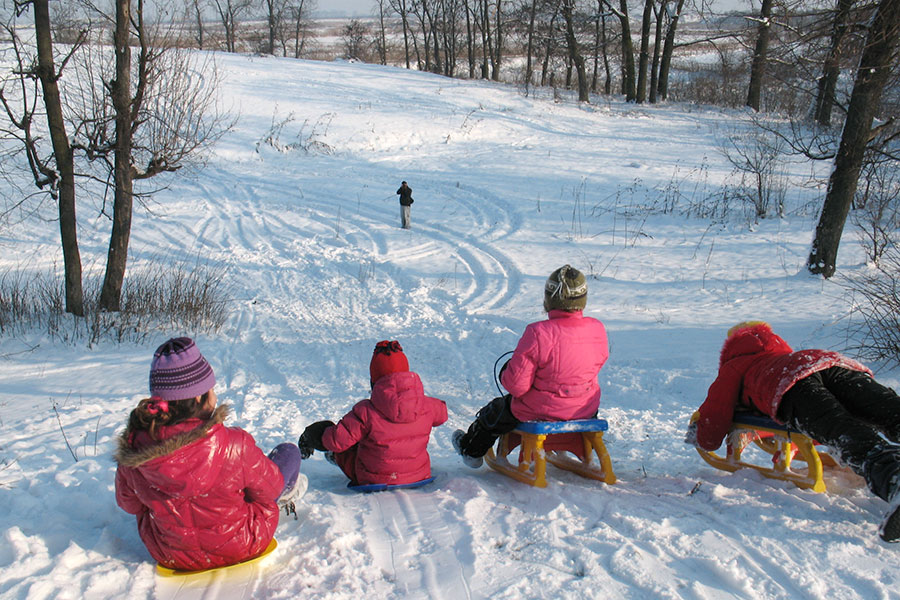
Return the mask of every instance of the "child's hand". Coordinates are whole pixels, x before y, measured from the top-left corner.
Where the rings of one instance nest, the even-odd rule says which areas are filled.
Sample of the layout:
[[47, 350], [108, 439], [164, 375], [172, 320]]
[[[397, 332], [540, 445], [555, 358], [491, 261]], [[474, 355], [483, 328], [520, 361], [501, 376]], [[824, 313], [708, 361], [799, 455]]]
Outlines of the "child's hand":
[[327, 420], [314, 423], [306, 427], [303, 433], [298, 440], [298, 446], [300, 450], [302, 459], [306, 459], [313, 455], [314, 450], [324, 451], [328, 450], [322, 444], [322, 436], [325, 430], [330, 427], [335, 425], [332, 421]]

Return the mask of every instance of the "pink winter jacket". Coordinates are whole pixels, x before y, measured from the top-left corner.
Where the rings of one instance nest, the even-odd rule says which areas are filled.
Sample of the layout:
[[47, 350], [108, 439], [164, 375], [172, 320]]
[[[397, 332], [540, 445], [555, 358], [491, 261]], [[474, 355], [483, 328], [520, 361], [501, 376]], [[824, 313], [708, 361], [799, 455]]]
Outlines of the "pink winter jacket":
[[441, 400], [424, 395], [422, 382], [416, 372], [404, 371], [382, 376], [374, 385], [370, 399], [360, 401], [334, 426], [326, 428], [322, 437], [322, 445], [338, 454], [356, 446], [355, 467], [355, 484], [397, 484], [410, 483], [428, 478], [431, 474], [429, 454], [427, 450], [431, 429], [444, 423], [448, 417], [446, 404]]
[[836, 352], [815, 349], [795, 351], [764, 322], [735, 331], [726, 340], [721, 351], [718, 376], [709, 389], [706, 399], [699, 409], [697, 441], [702, 448], [711, 451], [718, 448], [731, 427], [735, 409], [739, 405], [757, 410], [776, 421], [779, 405], [784, 394], [798, 381], [812, 374], [835, 366], [871, 374], [870, 370], [858, 362]]
[[196, 419], [161, 428], [158, 443], [145, 432], [124, 431], [115, 458], [118, 464], [115, 482], [117, 503], [126, 512], [136, 515], [139, 534], [152, 557], [165, 566], [182, 570], [197, 570], [233, 564], [260, 554], [273, 537], [280, 516], [276, 501], [284, 485], [283, 478], [277, 467], [256, 445], [251, 435], [239, 428], [224, 427], [223, 423], [229, 411], [228, 406], [219, 406], [208, 421]]
[[515, 417], [521, 421], [554, 421], [592, 418], [597, 414], [601, 393], [597, 378], [599, 371], [608, 359], [608, 342], [605, 327], [599, 320], [583, 316], [581, 311], [573, 312], [550, 310], [547, 320], [532, 323], [527, 326], [500, 381], [513, 397], [510, 407]]

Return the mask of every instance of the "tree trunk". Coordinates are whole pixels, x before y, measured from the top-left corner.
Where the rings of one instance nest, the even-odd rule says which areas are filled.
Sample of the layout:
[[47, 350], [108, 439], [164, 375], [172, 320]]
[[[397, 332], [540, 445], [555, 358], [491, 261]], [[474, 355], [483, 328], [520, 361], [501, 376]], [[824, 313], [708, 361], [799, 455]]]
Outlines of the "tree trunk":
[[675, 44], [675, 37], [678, 23], [684, 4], [684, 0], [678, 0], [675, 13], [671, 15], [665, 38], [664, 45], [660, 61], [658, 88], [659, 100], [667, 100], [667, 95], [668, 79], [672, 56]]
[[643, 103], [647, 96], [647, 74], [649, 63], [649, 42], [653, 9], [653, 0], [645, 0], [642, 18], [640, 51], [639, 55], [638, 78], [637, 82], [636, 99], [636, 103]]
[[502, 0], [496, 0], [496, 12], [495, 17], [496, 29], [496, 33], [494, 49], [494, 53], [492, 61], [492, 79], [495, 81], [500, 81], [500, 74], [502, 59], [502, 46], [503, 42], [502, 29]]
[[831, 114], [835, 99], [835, 91], [840, 72], [841, 47], [847, 31], [849, 16], [854, 0], [838, 0], [837, 8], [832, 25], [831, 43], [829, 53], [825, 60], [822, 76], [819, 80], [815, 111], [815, 121], [824, 126], [829, 126], [831, 121]]
[[636, 97], [635, 67], [634, 60], [633, 49], [628, 12], [627, 0], [620, 0], [620, 6], [618, 12], [618, 16], [620, 20], [622, 33], [623, 81], [623, 92], [626, 97], [626, 101], [631, 102], [635, 101]]
[[525, 81], [526, 89], [530, 86], [533, 75], [533, 63], [532, 65], [533, 55], [534, 25], [535, 23], [537, 8], [537, 0], [532, 0], [529, 16], [529, 20], [527, 32], [526, 59]]
[[866, 148], [873, 134], [871, 127], [881, 103], [882, 93], [891, 73], [893, 54], [900, 37], [900, 0], [882, 0], [877, 8], [868, 32], [864, 49], [859, 64], [841, 140], [807, 265], [810, 272], [829, 278], [835, 273], [838, 248], [843, 229], [857, 186]]
[[268, 50], [268, 54], [274, 56], [275, 52], [276, 24], [277, 22], [275, 7], [275, 0], [266, 0], [267, 8]]
[[652, 61], [650, 69], [649, 101], [652, 105], [657, 102], [657, 93], [659, 66], [662, 37], [662, 27], [664, 12], [664, 3], [661, 3], [656, 10], [656, 22], [654, 38], [654, 48]]
[[114, 39], [116, 63], [115, 69], [116, 77], [110, 86], [110, 94], [115, 114], [116, 144], [114, 158], [114, 194], [113, 221], [105, 275], [99, 303], [102, 310], [114, 312], [120, 310], [122, 290], [126, 266], [132, 216], [133, 194], [133, 172], [131, 162], [132, 139], [131, 88], [131, 51], [129, 43], [131, 12], [130, 0], [116, 0], [116, 25]]
[[577, 75], [578, 82], [579, 102], [589, 102], [589, 85], [586, 73], [584, 58], [578, 48], [578, 43], [575, 35], [573, 17], [574, 0], [562, 0], [562, 10], [563, 16], [566, 22], [566, 37], [570, 61], [574, 64]]
[[74, 171], [74, 157], [68, 140], [53, 55], [48, 0], [33, 0], [38, 59], [38, 76], [41, 83], [56, 167], [59, 174], [58, 191], [58, 212], [64, 267], [65, 293], [65, 311], [78, 316], [84, 316], [82, 281], [82, 269], [77, 238]]
[[198, 32], [196, 40], [198, 43], [198, 49], [203, 50], [204, 48], [204, 29], [202, 19], [202, 11], [199, 5], [199, 0], [193, 0], [193, 4]]
[[492, 58], [490, 25], [488, 0], [480, 0], [482, 11], [481, 23], [483, 63], [482, 64], [482, 79], [488, 79], [490, 77], [489, 62]]
[[771, 31], [771, 19], [773, 0], [763, 0], [757, 30], [757, 38], [752, 60], [749, 85], [746, 105], [756, 111], [760, 111], [760, 100], [763, 80], [765, 72], [769, 42]]
[[474, 79], [475, 75], [474, 35], [472, 20], [472, 12], [469, 4], [469, 0], [464, 0], [464, 8], [466, 15], [466, 35], [467, 49], [468, 69], [469, 79]]

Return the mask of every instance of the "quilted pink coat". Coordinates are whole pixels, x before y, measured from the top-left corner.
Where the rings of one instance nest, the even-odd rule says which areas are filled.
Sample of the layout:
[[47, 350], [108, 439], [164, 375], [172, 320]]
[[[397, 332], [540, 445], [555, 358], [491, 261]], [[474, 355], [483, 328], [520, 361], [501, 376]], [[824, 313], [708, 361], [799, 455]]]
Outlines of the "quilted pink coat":
[[229, 411], [228, 406], [219, 406], [208, 421], [193, 419], [161, 428], [158, 443], [143, 431], [122, 433], [115, 458], [118, 464], [115, 482], [117, 502], [122, 509], [137, 516], [139, 534], [152, 557], [164, 566], [184, 570], [197, 570], [233, 564], [260, 554], [273, 537], [280, 516], [276, 501], [284, 485], [283, 478], [277, 467], [256, 445], [251, 435], [239, 428], [224, 427], [223, 423]]
[[322, 443], [328, 449], [336, 453], [346, 452], [355, 446], [355, 456], [348, 466], [339, 461], [346, 474], [356, 484], [397, 484], [410, 483], [431, 477], [430, 458], [427, 450], [431, 429], [444, 423], [448, 415], [444, 401], [424, 395], [422, 382], [416, 372], [402, 371], [382, 376], [374, 385], [370, 399], [360, 401], [334, 426], [326, 428], [322, 437]]
[[712, 451], [718, 448], [731, 427], [735, 407], [739, 405], [757, 410], [777, 421], [777, 412], [783, 395], [798, 381], [816, 372], [836, 366], [872, 374], [869, 369], [856, 361], [836, 352], [815, 349], [795, 351], [765, 323], [759, 323], [738, 329], [727, 338], [721, 351], [718, 376], [709, 389], [706, 399], [699, 409], [697, 441], [702, 448]]
[[600, 370], [609, 357], [607, 334], [604, 325], [597, 319], [583, 316], [582, 311], [572, 312], [550, 310], [547, 320], [532, 323], [527, 326], [500, 381], [513, 397], [510, 407], [515, 417], [521, 421], [551, 421], [593, 418], [597, 412], [601, 394], [597, 378]]

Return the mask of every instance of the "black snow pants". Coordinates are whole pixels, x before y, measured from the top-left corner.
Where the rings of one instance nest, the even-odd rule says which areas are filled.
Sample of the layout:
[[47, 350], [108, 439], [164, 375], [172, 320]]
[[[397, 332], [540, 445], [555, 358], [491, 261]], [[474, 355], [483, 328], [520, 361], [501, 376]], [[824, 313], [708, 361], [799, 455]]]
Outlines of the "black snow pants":
[[483, 457], [500, 436], [511, 431], [517, 427], [520, 422], [512, 413], [510, 409], [511, 395], [507, 395], [496, 398], [479, 410], [474, 421], [460, 441], [460, 448], [463, 454], [474, 457]]
[[779, 419], [835, 452], [839, 458], [855, 472], [864, 477], [873, 493], [886, 500], [893, 490], [896, 478], [900, 475], [900, 447], [895, 444], [900, 438], [900, 397], [891, 389], [877, 382], [867, 374], [840, 367], [832, 367], [811, 375], [795, 383], [784, 395], [778, 409]]

